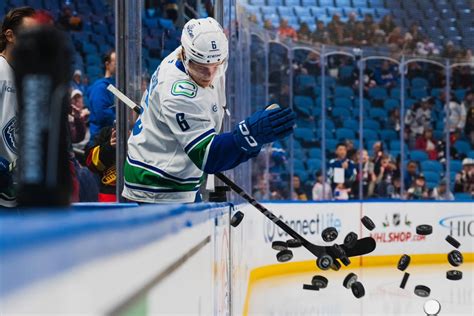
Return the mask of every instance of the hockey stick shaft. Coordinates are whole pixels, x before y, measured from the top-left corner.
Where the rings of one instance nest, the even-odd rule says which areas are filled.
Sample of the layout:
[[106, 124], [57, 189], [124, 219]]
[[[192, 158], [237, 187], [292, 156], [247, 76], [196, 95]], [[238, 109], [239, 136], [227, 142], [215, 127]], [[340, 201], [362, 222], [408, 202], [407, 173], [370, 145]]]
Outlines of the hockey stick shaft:
[[217, 173], [214, 175], [227, 185], [234, 191], [251, 204], [278, 226], [292, 237], [301, 241], [303, 245], [308, 244], [312, 244], [304, 238], [295, 231], [285, 223], [281, 220], [269, 210], [261, 204], [254, 198], [246, 192], [240, 187], [222, 173]]
[[140, 114], [144, 111], [142, 107], [138, 105], [129, 98], [115, 87], [114, 85], [110, 84], [107, 86], [107, 90], [111, 92], [113, 94], [121, 101], [130, 108], [138, 114]]

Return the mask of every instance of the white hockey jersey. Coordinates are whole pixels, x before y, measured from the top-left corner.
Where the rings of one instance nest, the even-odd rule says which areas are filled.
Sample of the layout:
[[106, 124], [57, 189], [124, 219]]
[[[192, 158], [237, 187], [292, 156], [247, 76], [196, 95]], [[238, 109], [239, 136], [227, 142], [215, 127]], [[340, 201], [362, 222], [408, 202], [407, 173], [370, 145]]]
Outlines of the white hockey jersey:
[[[0, 156], [12, 163], [17, 157], [17, 137], [18, 126], [16, 113], [18, 109], [14, 75], [13, 70], [4, 57], [0, 55], [0, 126], [1, 130], [0, 151]], [[0, 192], [0, 205], [11, 207], [16, 203], [12, 188], [9, 188]]]
[[124, 168], [125, 186], [122, 194], [125, 198], [135, 201], [153, 203], [175, 202], [179, 203], [195, 201], [197, 191], [204, 179], [203, 169], [207, 162], [210, 145], [215, 135], [220, 132], [225, 111], [226, 98], [225, 93], [225, 76], [216, 77], [212, 85], [205, 88], [200, 87], [186, 74], [183, 63], [177, 59], [180, 47], [164, 59], [151, 78], [149, 86], [141, 101], [141, 105], [144, 110], [137, 121], [128, 142], [128, 153]]

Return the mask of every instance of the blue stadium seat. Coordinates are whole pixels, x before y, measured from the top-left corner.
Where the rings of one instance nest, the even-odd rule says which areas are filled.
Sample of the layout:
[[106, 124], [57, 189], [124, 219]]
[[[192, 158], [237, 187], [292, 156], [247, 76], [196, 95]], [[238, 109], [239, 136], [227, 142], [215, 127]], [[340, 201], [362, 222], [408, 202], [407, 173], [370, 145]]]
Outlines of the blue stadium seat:
[[312, 130], [308, 128], [302, 128], [298, 127], [294, 129], [294, 137], [299, 140], [305, 142], [310, 142], [314, 141], [314, 134]]
[[273, 6], [265, 6], [260, 8], [261, 12], [264, 16], [268, 16], [277, 15], [277, 8]]
[[305, 167], [303, 161], [298, 159], [294, 159], [293, 162], [293, 168], [296, 170], [305, 170]]
[[428, 96], [428, 93], [426, 89], [424, 88], [412, 88], [410, 92], [412, 98], [413, 97], [415, 99], [420, 100], [420, 99], [425, 97]]
[[351, 4], [351, 0], [335, 0], [335, 5], [338, 7], [349, 7], [353, 4]]
[[473, 198], [473, 196], [469, 193], [455, 193], [454, 196], [455, 196], [455, 200], [465, 201], [466, 200], [472, 200]]
[[296, 95], [293, 99], [294, 105], [295, 106], [298, 108], [307, 108], [309, 109], [315, 106], [314, 103], [313, 99], [311, 97], [305, 96]]
[[322, 157], [322, 152], [320, 148], [311, 148], [308, 153], [309, 154], [309, 158], [314, 159], [321, 159]]
[[343, 122], [343, 127], [346, 128], [350, 129], [355, 131], [358, 130], [359, 126], [359, 122], [355, 120], [351, 119], [345, 119]]
[[[395, 87], [391, 89], [390, 93], [390, 97], [396, 99], [400, 99], [401, 95], [401, 89], [399, 87]], [[405, 92], [405, 97], [408, 97], [408, 94], [406, 89]]]
[[318, 6], [317, 1], [318, 0], [301, 0], [301, 2], [302, 6], [307, 7], [316, 7]]
[[384, 102], [384, 108], [388, 111], [390, 111], [394, 109], [399, 107], [399, 101], [398, 99], [390, 98], [391, 99], [386, 99]]
[[326, 9], [329, 17], [330, 16], [339, 15], [341, 18], [341, 20], [344, 15], [344, 11], [343, 8], [331, 7], [326, 7]]
[[300, 92], [305, 92], [306, 89], [314, 89], [315, 86], [316, 88], [316, 81], [314, 77], [315, 76], [307, 75], [297, 75], [295, 81], [295, 91]]
[[307, 160], [308, 171], [312, 174], [313, 174], [317, 171], [321, 169], [321, 164], [322, 164], [320, 159], [312, 158]]
[[[327, 97], [324, 103], [324, 108], [332, 107], [332, 101], [329, 99]], [[317, 107], [321, 107], [322, 99], [321, 97], [317, 97], [315, 102], [315, 106]]]
[[292, 7], [280, 6], [278, 7], [278, 11], [280, 15], [280, 16], [285, 17], [290, 17], [294, 16], [294, 12]]
[[289, 7], [291, 7], [300, 6], [301, 4], [300, 0], [285, 0], [285, 5]]
[[326, 119], [325, 124], [327, 129], [329, 129], [334, 130], [335, 128], [335, 124], [331, 119], [327, 118]]
[[355, 134], [353, 130], [344, 128], [340, 128], [336, 130], [336, 138], [339, 140], [351, 139], [349, 140], [355, 139]]
[[462, 162], [459, 160], [451, 160], [450, 163], [450, 171], [453, 172], [458, 172], [462, 170]]
[[[352, 98], [354, 97], [354, 93], [353, 89], [348, 87], [336, 86], [334, 91], [334, 95], [337, 99], [337, 97]], [[351, 101], [351, 105], [352, 107], [352, 103]]]
[[374, 120], [370, 119], [365, 119], [363, 122], [363, 124], [364, 128], [368, 129], [379, 130], [380, 128], [380, 123]]
[[332, 109], [331, 116], [334, 118], [340, 118], [344, 119], [346, 118], [350, 118], [351, 115], [349, 109], [342, 107], [336, 107]]
[[468, 155], [466, 154], [471, 150], [471, 146], [470, 145], [467, 141], [459, 140], [455, 142], [454, 147], [458, 152]]
[[283, 6], [283, 0], [267, 0], [267, 5], [270, 6]]
[[396, 140], [399, 136], [399, 134], [393, 130], [389, 130], [385, 129], [380, 131], [380, 136], [382, 140], [387, 141]]
[[385, 109], [377, 108], [373, 108], [369, 110], [369, 117], [373, 119], [381, 119], [386, 120], [388, 116], [388, 114], [386, 110]]
[[265, 0], [248, 0], [251, 2], [249, 3], [255, 6], [264, 6], [266, 5]]
[[326, 139], [326, 143], [325, 141], [326, 146], [326, 150], [330, 152], [334, 152], [339, 141], [335, 139]]
[[363, 138], [367, 141], [378, 140], [378, 134], [375, 130], [364, 128], [363, 131]]
[[424, 172], [430, 171], [433, 172], [442, 173], [444, 169], [442, 164], [438, 161], [432, 160], [426, 160], [421, 162], [421, 170]]
[[474, 159], [474, 150], [470, 150], [467, 154], [467, 157]]
[[419, 150], [414, 150], [410, 151], [410, 159], [416, 161], [420, 162], [426, 160], [428, 160], [428, 155], [425, 151]]
[[387, 93], [387, 89], [382, 87], [374, 87], [369, 90], [369, 96], [374, 99], [377, 100], [382, 100], [387, 98], [388, 97]]
[[[347, 65], [339, 68], [339, 77], [342, 79], [351, 78], [354, 70], [354, 66], [348, 65]], [[346, 13], [347, 15], [347, 12]]]
[[318, 0], [319, 2], [319, 6], [322, 7], [334, 7], [335, 3], [334, 5], [334, 0]]
[[425, 89], [429, 87], [429, 83], [427, 79], [419, 77], [416, 77], [411, 80], [411, 87], [414, 88], [425, 88]]
[[[307, 10], [309, 9], [305, 7], [295, 6], [294, 9], [295, 14], [300, 17], [312, 17], [311, 10]], [[314, 18], [313, 21], [314, 23]]]
[[464, 99], [466, 92], [466, 90], [464, 89], [456, 89], [454, 92], [454, 94], [458, 101], [460, 102]]
[[[334, 87], [336, 84], [336, 79], [330, 76], [326, 76], [325, 79], [325, 83], [327, 87]], [[320, 85], [322, 84], [322, 78], [320, 75], [317, 79], [317, 84]]]
[[405, 109], [407, 109], [417, 102], [417, 100], [410, 98], [406, 99], [405, 100]]
[[351, 109], [353, 107], [353, 103], [352, 103], [351, 99], [350, 99], [346, 97], [336, 97], [334, 100], [334, 107], [342, 107], [347, 109]]
[[431, 190], [437, 187], [438, 183], [439, 182], [431, 181], [426, 181], [426, 187], [430, 190]]
[[425, 171], [427, 172], [423, 172], [424, 176], [425, 176], [425, 180], [428, 182], [432, 182], [439, 183], [440, 178], [440, 174], [436, 172], [432, 171]]
[[367, 8], [368, 6], [368, 4], [367, 0], [352, 0], [353, 7], [358, 8]]

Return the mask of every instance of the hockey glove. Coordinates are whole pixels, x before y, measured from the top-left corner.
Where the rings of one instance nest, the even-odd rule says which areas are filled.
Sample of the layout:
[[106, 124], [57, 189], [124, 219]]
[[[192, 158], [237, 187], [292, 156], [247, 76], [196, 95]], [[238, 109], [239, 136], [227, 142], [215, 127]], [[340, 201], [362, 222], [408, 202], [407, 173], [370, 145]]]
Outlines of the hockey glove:
[[273, 142], [289, 135], [293, 130], [296, 115], [290, 108], [282, 109], [276, 109], [262, 110], [256, 112], [245, 120], [239, 123], [234, 130], [233, 134], [236, 144], [243, 150], [249, 152], [258, 152], [264, 144]]

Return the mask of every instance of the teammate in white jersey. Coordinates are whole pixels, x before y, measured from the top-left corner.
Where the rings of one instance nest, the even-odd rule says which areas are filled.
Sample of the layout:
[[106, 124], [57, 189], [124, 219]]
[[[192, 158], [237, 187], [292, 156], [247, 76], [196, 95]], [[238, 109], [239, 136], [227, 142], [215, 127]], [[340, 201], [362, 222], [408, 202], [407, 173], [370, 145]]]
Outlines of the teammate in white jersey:
[[1, 133], [0, 146], [0, 206], [11, 207], [15, 205], [15, 198], [12, 181], [11, 164], [16, 161], [17, 157], [17, 116], [18, 108], [13, 68], [11, 67], [12, 61], [12, 51], [16, 40], [16, 36], [21, 28], [29, 27], [36, 24], [35, 16], [35, 9], [28, 7], [22, 7], [9, 11], [2, 22], [0, 37], [0, 129]]
[[212, 18], [190, 20], [184, 27], [181, 39], [181, 46], [165, 58], [152, 76], [149, 86], [142, 99], [141, 104], [144, 110], [137, 121], [128, 142], [128, 153], [124, 168], [125, 186], [122, 195], [132, 201], [153, 203], [176, 202], [192, 202], [201, 200], [198, 190], [206, 174], [211, 174], [233, 168], [258, 154], [263, 145], [288, 136], [293, 130], [295, 115], [289, 108], [283, 109], [261, 110], [239, 123], [233, 132], [220, 133], [226, 105], [225, 86], [225, 76], [228, 52], [228, 41], [220, 25]]

